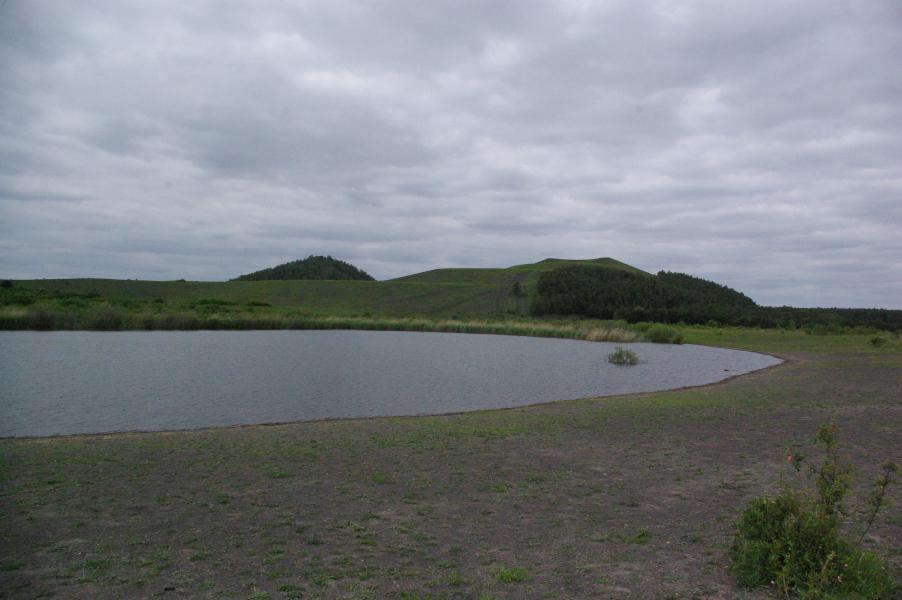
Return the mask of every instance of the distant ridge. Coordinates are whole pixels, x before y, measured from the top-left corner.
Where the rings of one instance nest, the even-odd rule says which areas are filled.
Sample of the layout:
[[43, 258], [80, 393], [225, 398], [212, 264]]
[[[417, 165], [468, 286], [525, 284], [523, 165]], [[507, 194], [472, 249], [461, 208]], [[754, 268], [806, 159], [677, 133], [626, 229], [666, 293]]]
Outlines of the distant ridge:
[[327, 256], [317, 256], [311, 255], [306, 258], [293, 261], [237, 277], [231, 281], [299, 280], [353, 280], [371, 281], [375, 279], [362, 270], [349, 263]]
[[[230, 281], [149, 281], [82, 278], [70, 279], [0, 280], [0, 329], [67, 329], [115, 327], [138, 329], [261, 328], [303, 326], [305, 315], [362, 318], [496, 319], [533, 317], [619, 319], [630, 323], [651, 322], [762, 327], [805, 328], [813, 333], [838, 332], [857, 327], [864, 331], [902, 331], [902, 310], [774, 307], [760, 306], [740, 292], [723, 285], [685, 274], [662, 271], [652, 274], [610, 258], [575, 260], [553, 258], [502, 268], [456, 268], [431, 270], [388, 281], [376, 281], [356, 267], [328, 256], [313, 256], [251, 273]], [[875, 348], [887, 339], [875, 334], [872, 342]]]

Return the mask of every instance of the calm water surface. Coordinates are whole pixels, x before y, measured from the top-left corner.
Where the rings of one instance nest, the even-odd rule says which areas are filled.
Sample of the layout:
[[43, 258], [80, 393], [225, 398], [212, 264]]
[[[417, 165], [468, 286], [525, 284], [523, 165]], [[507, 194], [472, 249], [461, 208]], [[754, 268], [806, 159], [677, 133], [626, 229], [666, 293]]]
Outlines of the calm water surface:
[[508, 336], [432, 333], [337, 331], [283, 331], [209, 332], [0, 332], [0, 436], [33, 436], [137, 430], [157, 430], [333, 418], [440, 413], [518, 406], [563, 399], [661, 390], [709, 383], [779, 363], [777, 358], [754, 353], [690, 345], [628, 344], [642, 361], [635, 367], [616, 367], [605, 360], [616, 344]]

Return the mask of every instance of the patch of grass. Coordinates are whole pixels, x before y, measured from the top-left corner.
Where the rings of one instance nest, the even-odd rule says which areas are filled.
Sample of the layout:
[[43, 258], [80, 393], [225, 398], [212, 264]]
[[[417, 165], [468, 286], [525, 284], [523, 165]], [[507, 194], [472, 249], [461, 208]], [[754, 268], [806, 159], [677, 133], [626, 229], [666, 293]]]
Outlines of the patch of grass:
[[493, 484], [488, 484], [482, 487], [481, 491], [496, 493], [504, 493], [508, 491], [507, 485], [503, 483], [491, 483]]
[[609, 354], [607, 358], [608, 362], [620, 366], [632, 366], [638, 364], [639, 359], [636, 353], [630, 350], [619, 347], [618, 346], [615, 351]]
[[525, 581], [528, 573], [526, 569], [522, 567], [514, 567], [510, 568], [500, 567], [495, 573], [496, 580], [501, 583], [516, 583]]
[[302, 598], [303, 594], [302, 590], [298, 586], [291, 584], [284, 584], [277, 589], [284, 594], [285, 598], [293, 600]]
[[876, 348], [879, 348], [885, 346], [889, 343], [889, 340], [885, 337], [878, 335], [874, 335], [868, 340], [870, 345]]
[[643, 336], [645, 340], [653, 343], [672, 344], [682, 344], [684, 339], [682, 333], [674, 327], [662, 324], [653, 324], [644, 331]]
[[626, 542], [636, 544], [643, 545], [649, 543], [652, 537], [651, 533], [645, 529], [640, 529], [635, 535], [624, 538]]
[[69, 569], [69, 573], [77, 576], [76, 582], [80, 583], [92, 583], [97, 581], [110, 567], [110, 561], [105, 559], [85, 559], [85, 560], [72, 564]]
[[0, 572], [9, 572], [16, 571], [20, 569], [26, 565], [26, 562], [22, 560], [17, 560], [13, 559], [0, 562]]

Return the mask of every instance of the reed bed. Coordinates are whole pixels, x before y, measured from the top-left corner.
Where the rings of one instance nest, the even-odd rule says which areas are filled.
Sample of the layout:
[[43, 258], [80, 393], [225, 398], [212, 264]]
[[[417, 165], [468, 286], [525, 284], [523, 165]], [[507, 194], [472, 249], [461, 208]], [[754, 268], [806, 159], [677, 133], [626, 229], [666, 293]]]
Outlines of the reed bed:
[[80, 315], [41, 307], [26, 309], [8, 307], [0, 310], [0, 330], [83, 330], [106, 331], [133, 330], [336, 330], [371, 330], [460, 333], [528, 336], [625, 343], [637, 341], [641, 335], [618, 323], [602, 327], [596, 323], [525, 321], [478, 319], [432, 319], [412, 317], [403, 318], [361, 316], [328, 316], [283, 314], [265, 315], [246, 313], [215, 313], [200, 315], [195, 312], [156, 312], [133, 313], [111, 306], [106, 306]]

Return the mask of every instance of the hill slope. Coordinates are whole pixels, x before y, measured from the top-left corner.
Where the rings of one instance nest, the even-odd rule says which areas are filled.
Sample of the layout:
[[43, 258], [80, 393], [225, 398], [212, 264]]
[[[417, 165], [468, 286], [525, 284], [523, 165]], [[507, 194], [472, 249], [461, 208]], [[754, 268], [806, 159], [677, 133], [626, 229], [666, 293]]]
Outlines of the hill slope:
[[160, 328], [190, 328], [209, 318], [255, 322], [269, 318], [301, 318], [305, 316], [349, 316], [487, 319], [509, 316], [556, 315], [571, 317], [620, 318], [629, 321], [652, 321], [702, 323], [714, 320], [723, 324], [772, 327], [817, 327], [826, 332], [840, 327], [865, 326], [894, 331], [902, 330], [902, 311], [871, 309], [806, 309], [786, 307], [762, 307], [735, 290], [688, 275], [663, 272], [653, 275], [611, 259], [576, 261], [549, 259], [535, 263], [496, 269], [438, 269], [389, 281], [355, 280], [246, 280], [223, 282], [156, 281], [95, 279], [68, 279], [4, 281], [0, 287], [0, 329], [79, 329], [126, 310], [131, 324], [145, 322]]
[[506, 268], [440, 268], [391, 280], [399, 282], [475, 284], [482, 284], [504, 286], [511, 286], [516, 282], [520, 282], [523, 289], [534, 289], [542, 273], [569, 266], [584, 265], [596, 266], [645, 275], [649, 274], [636, 268], [611, 258], [603, 258], [578, 260], [548, 258], [535, 263], [516, 265]]
[[304, 259], [293, 261], [237, 277], [234, 281], [294, 280], [355, 280], [371, 281], [375, 279], [362, 270], [346, 262], [327, 256], [315, 256], [311, 255]]

